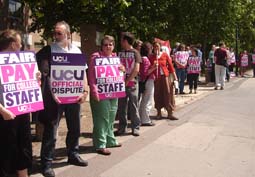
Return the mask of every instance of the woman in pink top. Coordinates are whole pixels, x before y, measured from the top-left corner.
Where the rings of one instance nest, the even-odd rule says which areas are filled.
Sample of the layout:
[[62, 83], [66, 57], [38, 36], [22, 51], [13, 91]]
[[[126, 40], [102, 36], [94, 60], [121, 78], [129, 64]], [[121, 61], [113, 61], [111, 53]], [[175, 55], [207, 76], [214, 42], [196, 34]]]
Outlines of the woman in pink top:
[[[104, 155], [110, 155], [111, 153], [108, 148], [115, 147], [120, 147], [121, 145], [117, 141], [114, 135], [114, 131], [113, 126], [118, 106], [118, 98], [100, 100], [99, 95], [99, 91], [96, 84], [95, 63], [95, 58], [112, 57], [116, 57], [116, 55], [113, 51], [115, 43], [113, 36], [106, 35], [101, 42], [101, 49], [103, 50], [92, 54], [89, 64], [88, 71], [88, 78], [90, 89], [90, 104], [92, 112], [93, 122], [94, 125], [93, 130], [93, 143], [97, 153]], [[121, 64], [119, 68], [122, 71], [124, 71], [124, 68]]]
[[[153, 72], [155, 69], [156, 64], [152, 65], [151, 64], [149, 59], [148, 58], [148, 54], [149, 56], [152, 52], [152, 44], [148, 43], [150, 42], [146, 42], [142, 44], [140, 53], [141, 53], [142, 58], [142, 62], [140, 66], [140, 70], [139, 74], [140, 78], [140, 82], [138, 83], [143, 83], [145, 84], [143, 92], [141, 94], [141, 99], [139, 109], [139, 113], [141, 121], [141, 125], [144, 126], [154, 126], [155, 124], [151, 121], [150, 116], [150, 111], [152, 107], [152, 102], [154, 94], [154, 84], [155, 76]], [[139, 89], [140, 91], [141, 84], [139, 85]]]

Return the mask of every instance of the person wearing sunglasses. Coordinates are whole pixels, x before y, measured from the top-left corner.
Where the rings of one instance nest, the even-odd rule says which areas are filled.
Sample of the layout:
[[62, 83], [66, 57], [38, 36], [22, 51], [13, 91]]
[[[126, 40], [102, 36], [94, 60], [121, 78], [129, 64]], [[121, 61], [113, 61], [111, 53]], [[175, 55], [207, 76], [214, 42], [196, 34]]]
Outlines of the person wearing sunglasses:
[[[97, 86], [96, 74], [95, 70], [96, 70], [95, 60], [98, 58], [107, 58], [116, 57], [116, 53], [113, 52], [115, 44], [114, 37], [109, 35], [105, 35], [101, 42], [101, 51], [93, 53], [90, 59], [88, 70], [88, 78], [90, 89], [90, 104], [92, 112], [93, 122], [93, 143], [97, 153], [104, 155], [110, 155], [111, 153], [109, 149], [115, 147], [120, 147], [122, 144], [118, 143], [114, 135], [114, 131], [113, 127], [116, 114], [118, 106], [118, 98], [112, 98], [100, 100], [99, 95], [100, 91]], [[120, 64], [118, 69], [121, 71], [125, 70], [124, 66]], [[106, 83], [110, 84], [110, 82]]]
[[[79, 152], [80, 122], [80, 104], [84, 102], [86, 98], [88, 93], [86, 87], [84, 93], [80, 95], [77, 99], [77, 103], [69, 104], [61, 104], [59, 100], [55, 96], [52, 92], [50, 84], [50, 77], [51, 53], [63, 53], [82, 54], [79, 48], [71, 43], [70, 38], [70, 27], [65, 21], [61, 21], [56, 23], [53, 34], [55, 40], [52, 44], [41, 49], [37, 54], [37, 60], [39, 69], [42, 73], [42, 92], [43, 90], [44, 107], [46, 108], [38, 113], [38, 120], [44, 125], [44, 129], [42, 141], [41, 152], [41, 157], [42, 175], [49, 177], [54, 177], [55, 174], [52, 168], [52, 164], [56, 142], [57, 134], [57, 129], [61, 118], [64, 112], [68, 131], [66, 138], [66, 143], [68, 159], [68, 163], [73, 165], [80, 166], [87, 166], [88, 162], [80, 157]], [[88, 66], [84, 66], [85, 70]]]

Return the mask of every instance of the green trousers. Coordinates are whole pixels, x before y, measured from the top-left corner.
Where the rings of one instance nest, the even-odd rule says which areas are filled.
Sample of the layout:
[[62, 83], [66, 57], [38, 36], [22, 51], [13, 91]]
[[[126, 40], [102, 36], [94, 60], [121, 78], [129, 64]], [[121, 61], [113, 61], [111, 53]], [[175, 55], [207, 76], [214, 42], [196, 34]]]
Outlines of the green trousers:
[[118, 144], [118, 143], [114, 135], [114, 130], [113, 125], [114, 127], [114, 122], [118, 106], [118, 100], [116, 99], [102, 100], [98, 102], [92, 98], [90, 100], [90, 104], [92, 112], [93, 122], [93, 143], [95, 148], [104, 148], [114, 146]]

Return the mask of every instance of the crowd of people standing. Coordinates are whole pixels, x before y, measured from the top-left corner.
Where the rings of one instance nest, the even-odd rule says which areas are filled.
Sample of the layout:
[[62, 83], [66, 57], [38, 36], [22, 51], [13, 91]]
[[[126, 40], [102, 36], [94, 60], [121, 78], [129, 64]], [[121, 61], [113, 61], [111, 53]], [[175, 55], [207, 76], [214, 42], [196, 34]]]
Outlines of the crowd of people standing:
[[[189, 86], [189, 94], [197, 93], [200, 72], [203, 61], [200, 46], [187, 46], [180, 44], [169, 53], [162, 50], [160, 42], [143, 42], [139, 40], [135, 41], [134, 35], [129, 32], [122, 33], [121, 38], [121, 51], [117, 53], [113, 52], [116, 44], [113, 36], [105, 35], [101, 41], [101, 49], [90, 56], [88, 62], [83, 68], [88, 70], [88, 77], [85, 77], [85, 84], [83, 92], [77, 98], [74, 104], [62, 104], [56, 95], [52, 92], [50, 83], [51, 57], [51, 53], [58, 53], [81, 54], [81, 50], [70, 42], [70, 27], [65, 21], [61, 21], [55, 24], [53, 36], [55, 40], [52, 44], [44, 47], [36, 54], [37, 63], [40, 72], [36, 76], [38, 83], [40, 83], [43, 97], [44, 109], [33, 114], [43, 125], [44, 128], [40, 154], [41, 162], [41, 171], [44, 176], [49, 177], [54, 177], [55, 173], [52, 166], [57, 138], [57, 130], [62, 116], [65, 115], [67, 127], [66, 144], [68, 163], [77, 166], [88, 166], [88, 161], [81, 158], [79, 154], [80, 120], [80, 113], [81, 105], [89, 94], [90, 98], [90, 104], [93, 121], [93, 143], [96, 153], [103, 155], [111, 155], [110, 148], [120, 147], [123, 145], [117, 141], [116, 136], [120, 136], [127, 133], [128, 119], [131, 121], [131, 134], [134, 136], [140, 136], [140, 126], [153, 126], [156, 124], [151, 120], [150, 113], [153, 103], [157, 112], [156, 119], [162, 119], [162, 108], [167, 111], [167, 119], [172, 120], [179, 120], [173, 114], [175, 107], [175, 98], [174, 94], [186, 94], [184, 90], [186, 78]], [[7, 142], [1, 151], [0, 172], [0, 176], [8, 176], [9, 173], [16, 171], [19, 177], [28, 177], [28, 169], [32, 164], [32, 150], [30, 126], [30, 114], [25, 114], [16, 116], [0, 104], [0, 142]], [[96, 58], [108, 58], [110, 57], [120, 57], [120, 62], [118, 68], [118, 72], [122, 72], [124, 76], [125, 96], [120, 98], [100, 99], [96, 81], [95, 62]], [[232, 49], [227, 50], [224, 43], [220, 43], [218, 49], [214, 44], [208, 58], [212, 71], [216, 73], [212, 75], [212, 82], [215, 77], [215, 89], [224, 89], [224, 84], [227, 72], [233, 72], [233, 67], [236, 65], [235, 56]], [[20, 34], [13, 30], [7, 30], [0, 34], [0, 52], [18, 52], [21, 47], [21, 38]], [[242, 77], [248, 65], [249, 55], [245, 50], [240, 56], [240, 73]], [[255, 48], [252, 57], [253, 69], [255, 78]], [[119, 121], [117, 131], [114, 132], [114, 123], [116, 119]]]

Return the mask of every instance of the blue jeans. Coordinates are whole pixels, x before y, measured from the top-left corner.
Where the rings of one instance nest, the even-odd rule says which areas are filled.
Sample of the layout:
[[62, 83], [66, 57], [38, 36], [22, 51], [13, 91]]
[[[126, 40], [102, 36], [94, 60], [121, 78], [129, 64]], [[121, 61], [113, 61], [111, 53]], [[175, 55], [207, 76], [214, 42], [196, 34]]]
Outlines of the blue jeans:
[[[138, 84], [135, 85], [137, 86], [131, 87], [126, 87], [126, 97], [122, 98], [119, 99], [118, 111], [119, 121], [119, 130], [123, 130], [126, 129], [127, 125], [127, 111], [130, 110], [130, 113], [129, 113], [131, 121], [131, 128], [134, 129], [139, 129], [140, 125], [140, 121], [138, 107]], [[130, 106], [129, 110], [128, 107], [128, 106]]]
[[184, 88], [184, 84], [186, 77], [186, 69], [178, 68], [177, 67], [176, 72], [179, 83], [179, 93], [183, 93]]
[[79, 144], [80, 128], [80, 105], [78, 104], [63, 104], [58, 106], [58, 118], [53, 121], [46, 122], [42, 123], [44, 124], [44, 129], [42, 142], [41, 149], [41, 162], [43, 167], [50, 166], [51, 166], [52, 161], [54, 156], [55, 147], [56, 143], [57, 131], [58, 126], [63, 113], [65, 113], [66, 122], [68, 131], [67, 133], [66, 140], [66, 145], [67, 149], [68, 157], [72, 157], [78, 155]]

